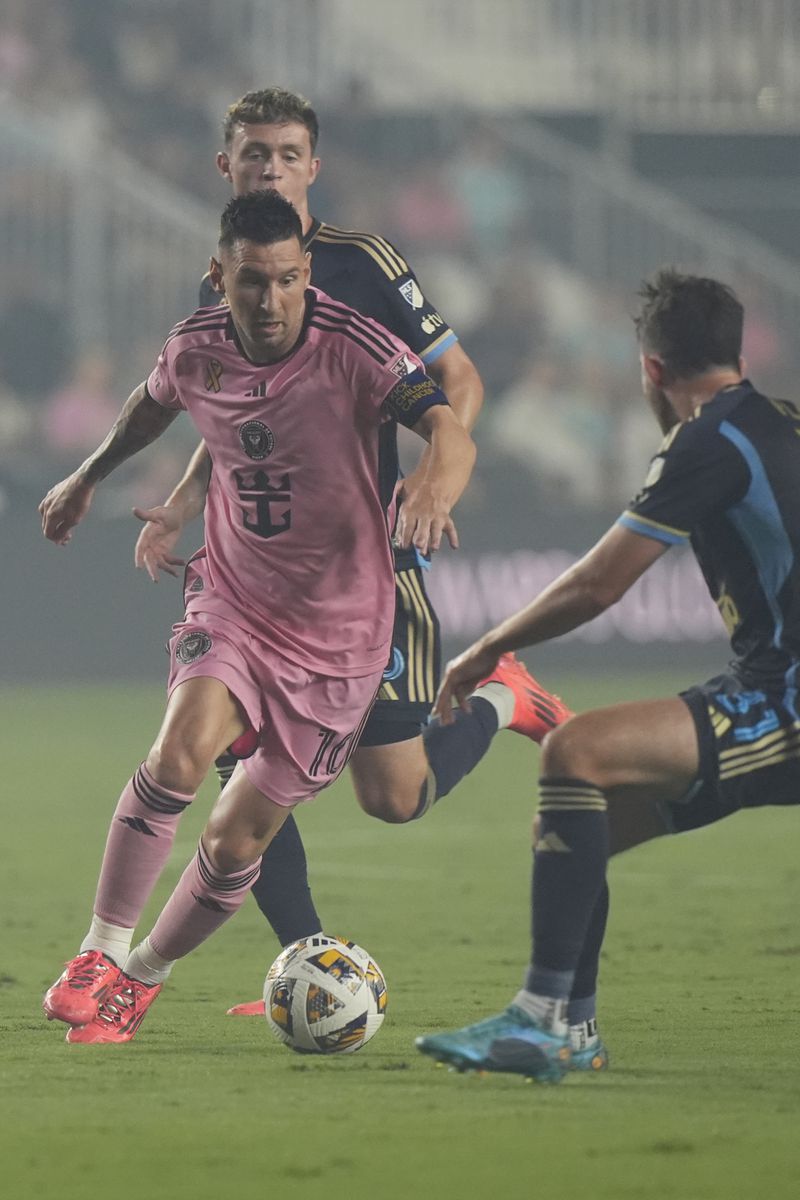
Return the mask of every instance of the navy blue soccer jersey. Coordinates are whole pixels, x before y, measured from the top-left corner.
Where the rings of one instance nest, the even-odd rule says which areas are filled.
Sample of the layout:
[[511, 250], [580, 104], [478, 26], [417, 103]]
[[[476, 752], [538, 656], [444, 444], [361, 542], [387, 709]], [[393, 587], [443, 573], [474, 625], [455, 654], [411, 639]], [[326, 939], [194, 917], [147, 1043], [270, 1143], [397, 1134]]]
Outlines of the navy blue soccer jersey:
[[[374, 234], [342, 230], [314, 218], [304, 241], [311, 254], [311, 283], [332, 298], [379, 322], [408, 345], [427, 367], [458, 340], [438, 311], [424, 295], [410, 266], [390, 242]], [[399, 471], [395, 423], [388, 421], [381, 431], [381, 494], [394, 489]], [[221, 298], [206, 275], [201, 282], [199, 307], [217, 305]], [[415, 565], [419, 559], [413, 550], [397, 550], [395, 554], [396, 566], [405, 567]]]
[[726, 624], [736, 658], [735, 671], [749, 686], [784, 687], [794, 702], [800, 658], [800, 411], [788, 401], [771, 399], [757, 392], [748, 380], [724, 389], [668, 434], [653, 461], [645, 485], [619, 521], [628, 529], [669, 544], [691, 543], [709, 589]]

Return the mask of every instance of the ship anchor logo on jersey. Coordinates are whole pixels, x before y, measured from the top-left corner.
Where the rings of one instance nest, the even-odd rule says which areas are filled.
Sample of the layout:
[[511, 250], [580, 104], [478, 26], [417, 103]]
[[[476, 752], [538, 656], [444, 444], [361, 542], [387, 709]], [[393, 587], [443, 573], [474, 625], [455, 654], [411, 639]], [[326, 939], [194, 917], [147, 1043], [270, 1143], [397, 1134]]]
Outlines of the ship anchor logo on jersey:
[[243, 525], [249, 531], [264, 539], [271, 538], [291, 529], [291, 490], [289, 473], [271, 480], [263, 470], [257, 470], [251, 477], [245, 473], [234, 470], [233, 475], [239, 498], [246, 507], [242, 508]]
[[223, 370], [221, 363], [215, 359], [211, 359], [207, 366], [205, 384], [206, 390], [210, 392], [219, 393], [221, 389], [221, 381]]
[[239, 428], [238, 435], [243, 448], [248, 457], [254, 460], [264, 460], [272, 451], [275, 444], [274, 435], [267, 425], [258, 420], [249, 420]]

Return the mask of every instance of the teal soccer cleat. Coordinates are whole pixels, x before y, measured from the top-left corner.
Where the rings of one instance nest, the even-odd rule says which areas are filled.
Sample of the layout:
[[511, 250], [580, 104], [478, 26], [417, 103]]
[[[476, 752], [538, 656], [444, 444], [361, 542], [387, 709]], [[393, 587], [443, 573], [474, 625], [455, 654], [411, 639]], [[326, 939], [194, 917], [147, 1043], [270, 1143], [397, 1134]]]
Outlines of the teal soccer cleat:
[[522, 1009], [512, 1005], [496, 1016], [452, 1032], [430, 1035], [416, 1039], [416, 1046], [423, 1053], [460, 1071], [479, 1071], [512, 1073], [545, 1082], [559, 1082], [569, 1067], [570, 1057], [569, 1039], [551, 1033], [539, 1027]]
[[578, 1049], [572, 1048], [569, 1070], [594, 1073], [608, 1069], [609, 1063], [608, 1049], [600, 1039], [595, 1045]]

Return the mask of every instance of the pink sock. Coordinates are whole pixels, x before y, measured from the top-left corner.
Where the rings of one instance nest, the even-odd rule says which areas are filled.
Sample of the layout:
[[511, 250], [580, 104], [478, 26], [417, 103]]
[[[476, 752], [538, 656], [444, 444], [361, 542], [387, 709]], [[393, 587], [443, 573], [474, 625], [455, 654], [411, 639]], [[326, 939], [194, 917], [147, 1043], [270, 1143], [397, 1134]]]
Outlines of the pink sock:
[[109, 831], [93, 910], [101, 919], [128, 928], [134, 927], [170, 854], [179, 818], [194, 796], [176, 792], [157, 784], [143, 763], [122, 791]]
[[259, 874], [261, 866], [261, 859], [242, 870], [224, 875], [212, 866], [201, 841], [197, 853], [184, 872], [149, 936], [150, 946], [164, 959], [175, 960], [183, 957], [203, 942], [238, 910]]

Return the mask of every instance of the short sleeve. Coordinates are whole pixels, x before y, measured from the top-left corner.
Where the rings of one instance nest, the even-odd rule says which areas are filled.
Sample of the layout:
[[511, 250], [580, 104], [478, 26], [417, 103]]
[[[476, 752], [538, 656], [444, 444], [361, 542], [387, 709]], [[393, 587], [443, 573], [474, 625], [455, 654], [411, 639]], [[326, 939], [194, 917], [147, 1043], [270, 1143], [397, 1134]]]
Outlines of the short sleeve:
[[696, 530], [716, 515], [720, 516], [746, 494], [750, 479], [746, 463], [730, 440], [722, 435], [717, 423], [700, 418], [677, 426], [667, 436], [652, 461], [642, 489], [617, 522], [633, 531], [670, 545], [686, 543]]
[[172, 366], [173, 362], [170, 339], [168, 339], [159, 356], [155, 367], [148, 377], [146, 384], [147, 393], [155, 402], [168, 409], [179, 410], [185, 407], [181, 401], [175, 384]]
[[365, 254], [362, 270], [369, 278], [370, 286], [381, 295], [383, 303], [382, 321], [393, 333], [410, 347], [427, 366], [433, 362], [458, 339], [436, 307], [424, 294], [413, 270], [393, 245], [383, 239], [374, 239], [380, 242], [381, 254]]

